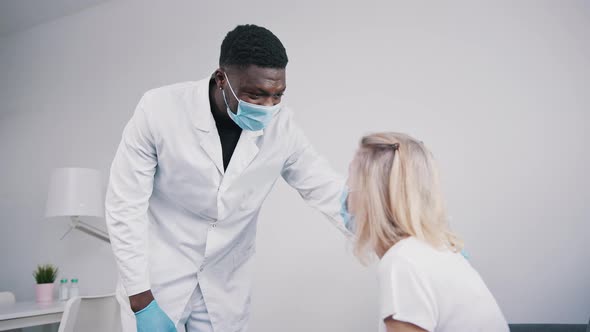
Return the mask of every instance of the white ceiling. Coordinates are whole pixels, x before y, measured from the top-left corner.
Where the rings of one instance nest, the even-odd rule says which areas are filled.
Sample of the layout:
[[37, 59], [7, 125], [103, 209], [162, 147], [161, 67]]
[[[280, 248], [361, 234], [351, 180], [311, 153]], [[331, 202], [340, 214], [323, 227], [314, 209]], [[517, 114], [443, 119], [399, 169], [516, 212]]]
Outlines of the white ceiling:
[[0, 0], [0, 37], [1, 37], [27, 29], [38, 24], [54, 20], [64, 16], [70, 15], [108, 0]]

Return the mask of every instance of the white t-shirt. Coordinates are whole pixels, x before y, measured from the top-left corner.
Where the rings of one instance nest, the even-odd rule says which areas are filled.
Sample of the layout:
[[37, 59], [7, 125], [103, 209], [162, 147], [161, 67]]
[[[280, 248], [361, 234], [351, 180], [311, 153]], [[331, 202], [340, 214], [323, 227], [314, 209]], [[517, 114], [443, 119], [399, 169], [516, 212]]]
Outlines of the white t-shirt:
[[396, 320], [412, 323], [428, 331], [445, 332], [509, 332], [508, 326], [504, 317], [493, 296], [477, 272], [460, 253], [454, 253], [449, 250], [441, 251], [424, 242], [413, 237], [409, 237], [399, 242], [387, 251], [379, 263], [380, 309], [380, 331], [386, 331], [383, 320], [390, 317]]

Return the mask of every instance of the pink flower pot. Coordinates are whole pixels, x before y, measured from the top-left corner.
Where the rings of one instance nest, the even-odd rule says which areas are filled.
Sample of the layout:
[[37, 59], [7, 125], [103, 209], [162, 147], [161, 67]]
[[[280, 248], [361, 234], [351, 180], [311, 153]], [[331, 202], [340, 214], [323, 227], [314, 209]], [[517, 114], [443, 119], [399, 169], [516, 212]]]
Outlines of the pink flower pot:
[[52, 283], [47, 283], [43, 284], [36, 284], [36, 302], [39, 303], [44, 304], [48, 304], [53, 302], [53, 294], [54, 284]]

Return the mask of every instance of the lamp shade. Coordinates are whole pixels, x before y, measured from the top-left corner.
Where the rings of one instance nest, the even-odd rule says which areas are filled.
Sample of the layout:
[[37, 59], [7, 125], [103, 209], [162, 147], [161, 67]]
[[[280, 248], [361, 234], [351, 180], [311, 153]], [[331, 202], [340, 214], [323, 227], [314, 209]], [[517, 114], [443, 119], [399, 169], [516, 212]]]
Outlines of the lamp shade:
[[46, 217], [69, 216], [81, 216], [104, 217], [104, 189], [103, 180], [101, 174], [98, 170], [85, 168], [58, 168], [53, 170], [50, 178], [48, 195], [45, 213]]

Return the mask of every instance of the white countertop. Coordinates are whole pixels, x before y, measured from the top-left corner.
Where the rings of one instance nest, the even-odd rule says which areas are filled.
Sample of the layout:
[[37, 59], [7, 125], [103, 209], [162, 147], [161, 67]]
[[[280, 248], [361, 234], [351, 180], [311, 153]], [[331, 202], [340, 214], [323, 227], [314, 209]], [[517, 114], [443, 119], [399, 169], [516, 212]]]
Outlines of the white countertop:
[[66, 302], [56, 301], [51, 304], [39, 304], [33, 301], [29, 302], [17, 302], [13, 304], [4, 305], [0, 305], [0, 321], [5, 320], [21, 318], [25, 317], [45, 315], [59, 313], [63, 313]]

